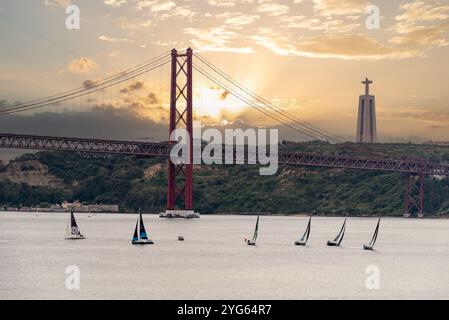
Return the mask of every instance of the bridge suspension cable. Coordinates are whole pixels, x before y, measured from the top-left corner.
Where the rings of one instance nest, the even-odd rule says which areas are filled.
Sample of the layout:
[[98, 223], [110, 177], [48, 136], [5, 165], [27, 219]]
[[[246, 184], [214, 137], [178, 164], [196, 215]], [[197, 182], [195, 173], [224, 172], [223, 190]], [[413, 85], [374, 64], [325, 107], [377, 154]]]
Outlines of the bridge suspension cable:
[[51, 105], [56, 105], [63, 102], [88, 95], [108, 88], [132, 79], [149, 72], [160, 68], [170, 62], [170, 57], [168, 53], [164, 53], [164, 54], [128, 69], [121, 72], [100, 80], [86, 83], [84, 86], [54, 95], [34, 100], [24, 103], [0, 109], [0, 116], [3, 115], [13, 114], [45, 107]]
[[248, 99], [240, 94], [234, 91], [225, 84], [209, 73], [197, 65], [193, 65], [193, 68], [205, 77], [211, 81], [215, 84], [226, 90], [235, 97], [247, 105], [257, 110], [275, 121], [284, 125], [302, 134], [306, 135], [315, 139], [321, 140], [322, 138], [314, 134], [303, 129], [299, 128], [284, 120], [275, 114], [268, 111], [264, 108]]
[[[277, 115], [275, 116], [283, 120], [281, 121], [277, 119], [277, 122], [280, 122], [286, 126], [286, 122], [291, 123], [297, 128], [294, 130], [300, 130], [304, 134], [315, 139], [324, 140], [335, 142], [342, 142], [344, 140], [337, 136], [331, 134], [301, 119], [286, 111], [281, 109], [262, 97], [256, 94], [248, 89], [231, 77], [200, 55], [194, 52], [196, 58], [210, 69], [228, 82], [238, 90], [241, 91], [244, 96], [248, 96], [262, 105], [262, 106], [258, 104], [259, 108], [255, 108], [261, 113], [261, 108], [268, 113]], [[289, 127], [293, 127], [290, 123]], [[228, 90], [231, 94], [231, 90], [225, 89]]]

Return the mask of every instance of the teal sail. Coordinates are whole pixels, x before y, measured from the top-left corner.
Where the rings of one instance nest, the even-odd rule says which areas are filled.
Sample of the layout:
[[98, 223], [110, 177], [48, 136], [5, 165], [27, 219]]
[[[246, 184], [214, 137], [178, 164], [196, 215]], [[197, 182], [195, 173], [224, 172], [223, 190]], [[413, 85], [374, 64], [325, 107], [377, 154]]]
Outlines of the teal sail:
[[311, 223], [311, 218], [310, 216], [309, 220], [306, 230], [300, 241], [303, 242], [307, 242], [310, 235]]
[[148, 238], [143, 221], [142, 215], [140, 212], [140, 239], [144, 240], [148, 240]]

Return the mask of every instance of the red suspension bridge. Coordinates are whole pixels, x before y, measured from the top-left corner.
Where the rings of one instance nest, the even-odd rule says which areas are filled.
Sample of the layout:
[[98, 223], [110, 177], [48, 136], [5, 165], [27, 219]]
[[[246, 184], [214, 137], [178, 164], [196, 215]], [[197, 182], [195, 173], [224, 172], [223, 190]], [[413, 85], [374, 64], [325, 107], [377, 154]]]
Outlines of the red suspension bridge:
[[[7, 107], [0, 108], [0, 116], [52, 106], [97, 92], [124, 82], [150, 72], [171, 63], [169, 136], [177, 128], [185, 128], [192, 138], [193, 134], [193, 70], [197, 72], [231, 94], [241, 102], [275, 121], [311, 138], [331, 142], [342, 142], [342, 139], [316, 127], [277, 107], [267, 100], [253, 93], [198, 54], [194, 54], [190, 48], [183, 52], [171, 51], [170, 55], [165, 54], [122, 72], [95, 82], [89, 81], [82, 87], [45, 98]], [[61, 151], [101, 154], [113, 154], [168, 158], [167, 211], [176, 210], [175, 204], [181, 202], [185, 211], [193, 211], [193, 160], [192, 139], [190, 145], [190, 162], [186, 164], [175, 164], [169, 159], [171, 150], [175, 141], [165, 143], [76, 138], [0, 133], [0, 148]], [[429, 175], [449, 176], [449, 165], [445, 164], [432, 163], [422, 160], [390, 159], [381, 159], [294, 152], [280, 151], [278, 155], [279, 164], [380, 171], [405, 173], [404, 199], [405, 215], [416, 213], [420, 216], [424, 216], [424, 176]], [[199, 63], [193, 63], [195, 57]]]

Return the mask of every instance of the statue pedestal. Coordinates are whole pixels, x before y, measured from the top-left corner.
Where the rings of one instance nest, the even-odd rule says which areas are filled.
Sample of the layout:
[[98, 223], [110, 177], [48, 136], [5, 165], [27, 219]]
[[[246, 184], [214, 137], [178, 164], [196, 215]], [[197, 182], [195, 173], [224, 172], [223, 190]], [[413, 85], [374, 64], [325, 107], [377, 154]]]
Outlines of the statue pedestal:
[[195, 218], [200, 218], [200, 214], [191, 210], [168, 210], [165, 212], [160, 213], [159, 217], [162, 218], [182, 218], [186, 219]]

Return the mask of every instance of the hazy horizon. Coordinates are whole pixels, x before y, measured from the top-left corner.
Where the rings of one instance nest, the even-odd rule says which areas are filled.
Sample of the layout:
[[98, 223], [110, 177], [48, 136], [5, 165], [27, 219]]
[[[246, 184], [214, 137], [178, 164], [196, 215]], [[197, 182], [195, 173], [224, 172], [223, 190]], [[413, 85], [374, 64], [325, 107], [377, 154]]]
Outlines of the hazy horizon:
[[[18, 101], [26, 101], [79, 87], [85, 80], [97, 80], [138, 64], [175, 47], [179, 49], [190, 47], [255, 92], [287, 111], [332, 133], [353, 141], [355, 137], [358, 97], [364, 90], [361, 82], [366, 76], [373, 80], [372, 92], [376, 97], [379, 141], [400, 141], [449, 140], [449, 93], [446, 86], [449, 81], [449, 5], [447, 1], [429, 0], [395, 1], [333, 0], [227, 0], [223, 1], [119, 0], [90, 1], [50, 0], [23, 2], [7, 0], [0, 4], [0, 37], [2, 44], [0, 67], [0, 108]], [[126, 139], [148, 137], [157, 140], [167, 136], [168, 66], [153, 75], [127, 82], [105, 93], [38, 112], [0, 117], [0, 131], [7, 132], [105, 137]], [[264, 123], [264, 118], [198, 76], [194, 79], [196, 117], [209, 125], [229, 124], [237, 120], [256, 126]], [[65, 28], [66, 6], [74, 4], [80, 8], [81, 23], [79, 31]], [[380, 9], [380, 29], [369, 30], [364, 23], [369, 15], [365, 9], [371, 4]], [[303, 139], [293, 131], [284, 129], [281, 138], [294, 141]]]

